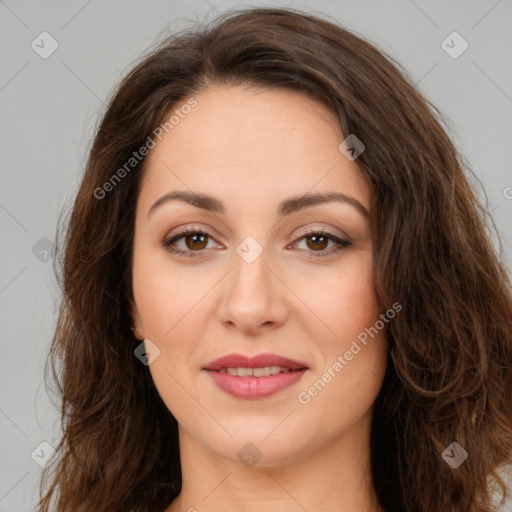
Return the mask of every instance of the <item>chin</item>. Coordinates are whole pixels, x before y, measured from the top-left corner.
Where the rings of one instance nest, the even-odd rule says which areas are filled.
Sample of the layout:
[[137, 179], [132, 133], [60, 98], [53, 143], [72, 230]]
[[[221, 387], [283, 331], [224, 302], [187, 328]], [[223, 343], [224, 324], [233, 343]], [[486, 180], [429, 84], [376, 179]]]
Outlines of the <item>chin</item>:
[[226, 435], [203, 438], [203, 443], [207, 445], [220, 456], [230, 461], [237, 462], [250, 467], [255, 464], [259, 467], [273, 467], [293, 462], [309, 446], [313, 450], [315, 437], [313, 433], [311, 443], [307, 441], [304, 428], [290, 428], [280, 424], [290, 411], [288, 411], [279, 417], [277, 422], [275, 417], [263, 417], [248, 419], [239, 417], [236, 422], [221, 422], [234, 437]]
[[254, 466], [262, 468], [265, 467], [277, 467], [294, 462], [299, 456], [297, 443], [293, 442], [285, 444], [267, 439], [262, 435], [261, 438], [251, 440], [247, 437], [243, 438], [235, 438], [230, 444], [219, 446], [219, 455], [232, 462], [238, 463], [249, 468]]

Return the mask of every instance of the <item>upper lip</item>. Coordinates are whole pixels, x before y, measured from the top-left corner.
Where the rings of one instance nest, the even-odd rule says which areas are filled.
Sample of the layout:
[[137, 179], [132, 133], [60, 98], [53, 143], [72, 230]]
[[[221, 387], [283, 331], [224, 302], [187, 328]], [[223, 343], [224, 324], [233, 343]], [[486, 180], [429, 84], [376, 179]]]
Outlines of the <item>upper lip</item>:
[[250, 357], [239, 354], [229, 354], [221, 357], [207, 364], [203, 369], [217, 371], [223, 368], [258, 368], [270, 366], [276, 366], [288, 368], [292, 371], [301, 369], [308, 368], [305, 364], [285, 357], [269, 353], [265, 353]]

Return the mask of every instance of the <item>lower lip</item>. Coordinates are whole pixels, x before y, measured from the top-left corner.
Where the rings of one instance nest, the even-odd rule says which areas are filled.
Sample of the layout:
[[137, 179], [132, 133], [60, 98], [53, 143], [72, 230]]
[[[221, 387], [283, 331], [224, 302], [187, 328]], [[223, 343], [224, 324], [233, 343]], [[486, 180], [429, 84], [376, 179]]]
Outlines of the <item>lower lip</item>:
[[227, 393], [237, 398], [250, 399], [255, 399], [266, 398], [299, 381], [307, 369], [298, 370], [261, 377], [241, 377], [222, 372], [206, 370], [218, 387]]

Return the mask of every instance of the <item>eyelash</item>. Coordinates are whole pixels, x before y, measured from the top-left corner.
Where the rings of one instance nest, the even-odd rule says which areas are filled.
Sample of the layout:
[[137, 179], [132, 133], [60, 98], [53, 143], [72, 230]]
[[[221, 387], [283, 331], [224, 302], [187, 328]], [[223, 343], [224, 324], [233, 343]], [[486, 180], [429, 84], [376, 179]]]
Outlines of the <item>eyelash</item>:
[[[207, 249], [203, 249], [196, 251], [187, 250], [185, 251], [178, 249], [172, 248], [172, 245], [178, 240], [190, 234], [198, 234], [214, 239], [210, 234], [200, 229], [191, 228], [187, 228], [180, 233], [164, 239], [161, 243], [162, 247], [163, 247], [170, 252], [185, 257], [197, 257], [202, 255]], [[327, 257], [337, 253], [352, 245], [352, 243], [347, 240], [341, 239], [321, 229], [319, 230], [313, 230], [306, 233], [301, 236], [296, 243], [297, 243], [303, 239], [316, 235], [324, 236], [338, 244], [338, 247], [329, 250], [315, 251], [306, 251], [312, 253], [314, 257]]]

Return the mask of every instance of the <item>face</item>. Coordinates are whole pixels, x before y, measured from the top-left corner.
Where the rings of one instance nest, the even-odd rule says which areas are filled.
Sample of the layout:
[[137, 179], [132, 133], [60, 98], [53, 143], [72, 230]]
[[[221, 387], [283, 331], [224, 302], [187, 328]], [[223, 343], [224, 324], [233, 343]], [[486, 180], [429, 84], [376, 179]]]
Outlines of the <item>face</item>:
[[[180, 434], [225, 459], [236, 461], [239, 450], [250, 441], [261, 454], [260, 466], [294, 461], [323, 447], [333, 445], [362, 421], [367, 424], [386, 369], [387, 351], [384, 311], [379, 308], [372, 285], [372, 254], [369, 188], [358, 167], [337, 148], [344, 139], [334, 115], [325, 107], [297, 92], [215, 86], [195, 97], [198, 104], [169, 131], [149, 154], [136, 208], [133, 272], [134, 299], [132, 314], [136, 335], [144, 340], [150, 354], [150, 373], [163, 400], [179, 424]], [[339, 193], [337, 201], [304, 201], [304, 195]], [[178, 191], [182, 197], [160, 199]], [[230, 355], [240, 356], [218, 362], [214, 361]], [[213, 198], [199, 201], [204, 194]]]

